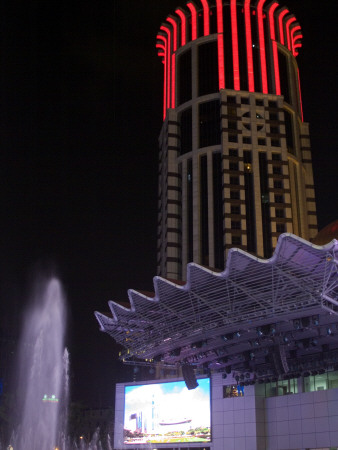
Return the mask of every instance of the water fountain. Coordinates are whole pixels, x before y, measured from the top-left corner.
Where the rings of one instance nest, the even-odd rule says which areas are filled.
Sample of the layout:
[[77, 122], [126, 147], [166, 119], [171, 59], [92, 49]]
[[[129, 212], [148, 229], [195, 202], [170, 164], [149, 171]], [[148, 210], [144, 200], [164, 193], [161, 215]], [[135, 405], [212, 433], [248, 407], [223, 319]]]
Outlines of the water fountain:
[[24, 315], [24, 323], [19, 345], [17, 402], [16, 409], [19, 413], [10, 442], [8, 446], [2, 446], [0, 441], [0, 449], [27, 450], [100, 450], [104, 449], [112, 450], [109, 434], [103, 439], [104, 445], [100, 442], [100, 429], [96, 431], [88, 443], [81, 436], [72, 443], [67, 434], [67, 421], [69, 389], [69, 357], [68, 352], [64, 345], [66, 329], [66, 306], [65, 297], [61, 284], [57, 278], [37, 282], [31, 304]]
[[15, 450], [48, 450], [55, 449], [61, 442], [65, 433], [68, 398], [68, 353], [64, 346], [64, 342], [66, 326], [66, 314], [65, 299], [61, 285], [55, 277], [49, 280], [37, 283], [31, 306], [26, 313], [19, 349], [19, 363], [18, 410], [20, 414], [19, 424], [11, 443]]

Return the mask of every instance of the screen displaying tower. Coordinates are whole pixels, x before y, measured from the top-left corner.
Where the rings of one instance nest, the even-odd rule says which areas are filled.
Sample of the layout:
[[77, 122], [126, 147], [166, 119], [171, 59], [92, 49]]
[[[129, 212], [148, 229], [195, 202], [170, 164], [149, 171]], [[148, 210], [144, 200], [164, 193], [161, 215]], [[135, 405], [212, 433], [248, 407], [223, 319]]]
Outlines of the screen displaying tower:
[[166, 382], [142, 385], [125, 386], [124, 431], [124, 444], [171, 443], [187, 443], [210, 442], [211, 438], [210, 407], [210, 378], [197, 379], [199, 385], [196, 389], [188, 390], [184, 381]]

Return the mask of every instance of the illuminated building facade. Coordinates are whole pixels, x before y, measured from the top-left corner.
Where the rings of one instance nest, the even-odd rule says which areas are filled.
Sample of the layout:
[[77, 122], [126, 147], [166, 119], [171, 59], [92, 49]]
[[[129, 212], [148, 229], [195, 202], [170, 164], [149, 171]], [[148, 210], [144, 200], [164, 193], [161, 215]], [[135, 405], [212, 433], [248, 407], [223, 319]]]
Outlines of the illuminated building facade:
[[158, 233], [158, 275], [177, 280], [186, 279], [186, 266], [191, 261], [220, 270], [224, 269], [226, 254], [231, 247], [237, 247], [257, 256], [270, 258], [282, 232], [290, 232], [310, 241], [317, 234], [317, 223], [308, 124], [303, 119], [299, 74], [296, 58], [301, 44], [302, 34], [300, 26], [293, 14], [275, 1], [197, 0], [188, 2], [184, 8], [177, 8], [160, 26], [156, 46], [164, 67], [163, 100], [163, 125], [160, 135]]

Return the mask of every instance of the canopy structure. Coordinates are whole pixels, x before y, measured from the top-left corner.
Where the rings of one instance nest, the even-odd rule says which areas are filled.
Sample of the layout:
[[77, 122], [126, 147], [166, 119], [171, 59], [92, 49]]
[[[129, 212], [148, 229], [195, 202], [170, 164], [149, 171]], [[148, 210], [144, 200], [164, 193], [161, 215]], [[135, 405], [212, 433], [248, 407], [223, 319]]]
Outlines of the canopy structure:
[[120, 358], [127, 363], [146, 361], [152, 364], [168, 366], [190, 365], [229, 373], [233, 371], [253, 373], [258, 377], [286, 374], [291, 376], [309, 370], [322, 371], [338, 367], [338, 241], [334, 240], [327, 245], [317, 246], [291, 234], [283, 234], [279, 238], [273, 257], [268, 260], [263, 260], [237, 249], [230, 249], [225, 271], [218, 273], [192, 263], [188, 265], [187, 283], [183, 285], [158, 277], [154, 278], [154, 297], [132, 290], [128, 290], [130, 309], [111, 301], [109, 303], [111, 315], [94, 312], [102, 330], [107, 333], [124, 348]]

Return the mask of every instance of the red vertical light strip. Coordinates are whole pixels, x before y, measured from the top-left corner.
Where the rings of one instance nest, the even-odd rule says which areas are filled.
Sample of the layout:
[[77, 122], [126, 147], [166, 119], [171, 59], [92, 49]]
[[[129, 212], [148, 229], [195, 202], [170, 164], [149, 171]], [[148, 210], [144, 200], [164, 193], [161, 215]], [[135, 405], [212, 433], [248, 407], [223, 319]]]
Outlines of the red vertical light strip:
[[172, 70], [171, 85], [171, 107], [174, 108], [175, 108], [175, 58], [176, 56], [173, 52], [172, 57], [171, 66]]
[[201, 0], [201, 2], [203, 6], [204, 24], [204, 36], [208, 36], [210, 33], [210, 14], [209, 9], [208, 0]]
[[271, 37], [273, 54], [274, 69], [275, 81], [275, 89], [276, 95], [281, 95], [280, 80], [279, 66], [278, 57], [278, 49], [276, 39], [274, 13], [276, 9], [279, 5], [278, 3], [273, 3], [270, 8], [269, 11], [270, 36]]
[[171, 41], [171, 32], [166, 26], [162, 25], [161, 27], [160, 25], [160, 30], [164, 31], [167, 35], [168, 36], [167, 41], [167, 70], [167, 108], [171, 108]]
[[233, 63], [234, 90], [240, 90], [240, 79], [239, 64], [238, 41], [237, 17], [237, 0], [231, 0], [230, 8], [231, 10], [231, 19], [232, 41]]
[[181, 21], [181, 46], [187, 45], [186, 44], [186, 17], [184, 13], [181, 9], [178, 9], [174, 12], [180, 17]]
[[248, 78], [249, 92], [254, 92], [255, 88], [254, 87], [254, 76], [253, 61], [252, 48], [251, 25], [250, 2], [250, 0], [245, 0], [244, 8], [245, 20], [246, 43], [247, 58]]
[[172, 25], [173, 29], [173, 52], [176, 52], [177, 48], [177, 22], [171, 17], [167, 17], [167, 21]]
[[172, 18], [168, 16], [167, 21], [172, 25], [173, 29], [173, 53], [171, 57], [171, 107], [175, 109], [175, 93], [176, 79], [175, 64], [175, 60], [176, 56], [175, 53], [177, 49], [177, 25], [176, 21]]
[[217, 16], [218, 50], [218, 60], [219, 82], [219, 89], [225, 89], [225, 81], [224, 58], [224, 48], [223, 25], [223, 7], [222, 0], [216, 0], [217, 10]]
[[301, 28], [298, 24], [297, 26], [293, 27], [291, 31], [291, 46], [293, 55], [296, 56], [295, 53], [295, 41], [296, 41], [295, 37], [295, 33], [299, 31], [300, 33]]
[[286, 9], [282, 11], [281, 12], [278, 19], [279, 23], [279, 33], [280, 43], [285, 46], [284, 35], [283, 20], [284, 16], [290, 12]]
[[156, 39], [163, 40], [164, 44], [164, 56], [163, 60], [164, 66], [164, 77], [163, 96], [163, 119], [164, 121], [166, 116], [167, 102], [167, 42], [166, 38], [162, 35], [157, 35]]
[[289, 51], [293, 50], [292, 49], [291, 47], [290, 32], [290, 26], [294, 21], [295, 23], [296, 19], [295, 17], [291, 17], [291, 18], [287, 20], [286, 25], [287, 44]]
[[302, 101], [301, 90], [300, 79], [299, 70], [297, 67], [298, 78], [299, 94], [300, 104], [301, 110], [301, 114], [302, 122], [304, 121], [303, 112]]
[[257, 7], [258, 28], [259, 36], [259, 46], [261, 67], [262, 87], [262, 92], [266, 95], [268, 92], [267, 72], [266, 65], [266, 59], [265, 42], [264, 35], [263, 16], [263, 12], [262, 8], [266, 0], [259, 0]]
[[193, 3], [187, 3], [187, 7], [189, 8], [191, 12], [192, 30], [192, 41], [196, 40], [197, 38], [197, 14], [196, 9]]

